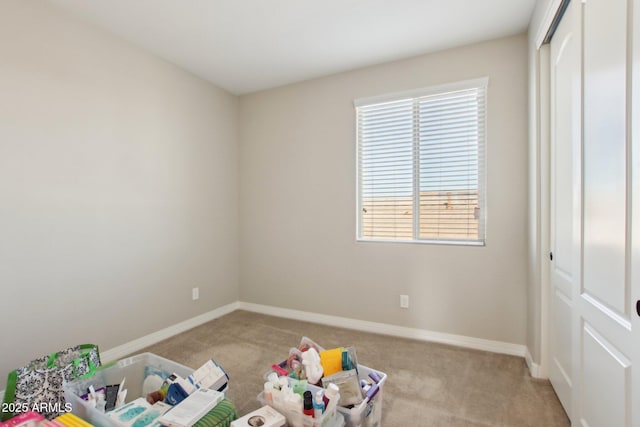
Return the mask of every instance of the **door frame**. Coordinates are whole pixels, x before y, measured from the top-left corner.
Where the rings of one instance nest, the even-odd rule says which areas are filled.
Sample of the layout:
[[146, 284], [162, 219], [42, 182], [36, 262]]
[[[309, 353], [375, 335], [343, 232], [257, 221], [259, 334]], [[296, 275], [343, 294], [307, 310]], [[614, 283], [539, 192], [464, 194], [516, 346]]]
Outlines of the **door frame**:
[[550, 48], [547, 42], [556, 26], [567, 4], [562, 0], [549, 0], [543, 16], [537, 28], [530, 29], [530, 34], [534, 34], [531, 58], [534, 64], [531, 68], [534, 74], [531, 78], [533, 87], [529, 94], [534, 99], [530, 100], [532, 127], [530, 137], [530, 153], [535, 157], [534, 170], [530, 175], [534, 182], [530, 184], [530, 189], [534, 191], [535, 205], [534, 220], [536, 221], [535, 228], [535, 253], [531, 254], [533, 267], [534, 289], [539, 295], [537, 311], [533, 313], [534, 318], [530, 321], [538, 319], [537, 336], [533, 340], [539, 339], [538, 364], [532, 354], [527, 354], [527, 363], [532, 377], [548, 379], [550, 360], [549, 353], [549, 341], [550, 269], [550, 111]]

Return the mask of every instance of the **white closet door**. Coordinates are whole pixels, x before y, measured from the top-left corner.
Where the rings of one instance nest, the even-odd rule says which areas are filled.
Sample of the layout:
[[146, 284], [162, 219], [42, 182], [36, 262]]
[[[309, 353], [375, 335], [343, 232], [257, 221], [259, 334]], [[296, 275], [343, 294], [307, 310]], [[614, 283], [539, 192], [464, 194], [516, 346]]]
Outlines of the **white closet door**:
[[640, 11], [640, 0], [584, 0], [571, 2], [551, 43], [551, 245], [554, 256], [550, 270], [550, 379], [573, 424], [583, 426], [640, 426], [640, 374], [634, 363], [640, 362], [640, 308], [636, 305], [640, 296], [640, 117]]
[[[626, 0], [588, 0], [582, 2], [583, 76], [582, 231], [582, 278], [575, 307], [574, 350], [579, 355], [574, 371], [579, 386], [575, 401], [577, 405], [574, 421], [586, 426], [639, 426], [640, 420], [632, 420], [632, 393], [640, 391], [640, 384], [634, 384], [632, 377], [640, 343], [635, 320], [635, 302], [632, 296], [639, 284], [632, 284], [632, 205], [630, 149], [631, 145], [631, 96], [632, 54], [630, 41], [633, 36], [634, 21], [630, 20], [631, 2]], [[633, 127], [640, 131], [640, 125], [633, 123]]]
[[572, 414], [573, 372], [572, 317], [574, 302], [574, 288], [579, 281], [579, 249], [575, 243], [579, 231], [574, 220], [579, 207], [574, 198], [574, 190], [579, 183], [576, 175], [579, 168], [573, 164], [579, 152], [580, 134], [581, 87], [580, 82], [580, 37], [578, 16], [575, 9], [569, 9], [565, 14], [551, 41], [550, 52], [550, 184], [550, 243], [551, 247], [549, 316], [550, 320], [549, 343], [550, 359], [549, 378], [567, 414]]

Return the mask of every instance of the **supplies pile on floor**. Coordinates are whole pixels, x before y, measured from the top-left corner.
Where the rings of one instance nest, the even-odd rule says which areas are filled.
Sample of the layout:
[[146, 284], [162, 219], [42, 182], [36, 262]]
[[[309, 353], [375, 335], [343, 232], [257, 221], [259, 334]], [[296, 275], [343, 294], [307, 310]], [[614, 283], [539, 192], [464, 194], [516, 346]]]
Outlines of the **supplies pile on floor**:
[[144, 353], [101, 366], [97, 345], [85, 344], [77, 346], [36, 359], [9, 374], [7, 391], [3, 400], [0, 427], [88, 427], [92, 426], [109, 427], [228, 427], [238, 414], [234, 405], [226, 398], [229, 376], [212, 358], [196, 370], [150, 353]]
[[[326, 349], [304, 336], [298, 346], [291, 349], [285, 360], [272, 365], [272, 369], [264, 374], [264, 389], [257, 397], [263, 407], [238, 419], [236, 408], [226, 397], [229, 376], [213, 359], [195, 370], [150, 353], [144, 353], [101, 367], [97, 346], [89, 344], [78, 346], [36, 360], [10, 375], [13, 380], [3, 403], [5, 422], [0, 427], [89, 427], [93, 425], [104, 427], [245, 427], [250, 426], [281, 427], [287, 424], [291, 427], [379, 427], [381, 423], [383, 387], [387, 377], [384, 373], [359, 364], [355, 347], [339, 347]], [[58, 385], [45, 393], [31, 394], [33, 378], [41, 378], [40, 383]]]
[[233, 420], [238, 416], [233, 404], [226, 404], [225, 394], [228, 388], [228, 374], [213, 360], [208, 361], [195, 371], [182, 365], [150, 353], [145, 353], [119, 361], [115, 364], [99, 370], [91, 377], [71, 382], [65, 386], [66, 401], [72, 403], [74, 413], [92, 424], [107, 427], [142, 427], [163, 425], [171, 427], [191, 427], [213, 411], [225, 409], [223, 416]]
[[382, 389], [387, 375], [359, 364], [355, 347], [342, 347], [325, 349], [307, 337], [303, 337], [298, 347], [291, 349], [287, 359], [272, 366], [272, 370], [265, 374], [264, 390], [259, 394], [258, 399], [262, 404], [270, 405], [286, 416], [289, 425], [296, 427], [346, 426], [351, 427], [376, 427], [380, 425], [382, 406]]

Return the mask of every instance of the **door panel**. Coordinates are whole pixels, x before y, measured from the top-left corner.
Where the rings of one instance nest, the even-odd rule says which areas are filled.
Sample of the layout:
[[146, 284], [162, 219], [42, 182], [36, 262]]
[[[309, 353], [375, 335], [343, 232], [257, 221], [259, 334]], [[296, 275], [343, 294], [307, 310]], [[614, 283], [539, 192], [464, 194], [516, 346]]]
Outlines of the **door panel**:
[[561, 292], [556, 290], [556, 295], [552, 298], [553, 302], [552, 307], [552, 318], [554, 325], [551, 337], [552, 341], [551, 346], [553, 352], [551, 359], [550, 379], [559, 398], [566, 412], [570, 414], [572, 395], [572, 350], [571, 339], [572, 329], [571, 325], [572, 319], [572, 311], [573, 303]]
[[574, 30], [574, 25], [566, 15], [556, 31], [550, 47], [551, 62], [550, 85], [550, 162], [551, 183], [550, 194], [550, 242], [553, 260], [550, 266], [550, 322], [549, 341], [550, 361], [549, 374], [550, 380], [566, 412], [570, 415], [572, 407], [573, 369], [572, 321], [574, 285], [577, 283], [575, 274], [577, 254], [574, 248], [576, 229], [574, 225], [574, 202], [573, 198], [575, 182], [572, 164], [574, 157], [574, 147], [577, 142], [580, 115], [579, 42], [579, 33]]
[[626, 198], [627, 194], [626, 179], [627, 101], [627, 0], [588, 0], [583, 7], [584, 146], [584, 236], [583, 291], [623, 315], [628, 315], [628, 306], [626, 287]]
[[640, 308], [636, 309], [636, 301], [640, 299], [640, 160], [640, 0], [583, 0], [570, 2], [551, 43], [550, 98], [550, 192], [551, 248], [555, 255], [550, 267], [549, 370], [551, 382], [574, 425], [636, 427], [640, 427], [640, 370], [633, 365], [640, 360]]
[[584, 391], [584, 402], [598, 402], [590, 406], [589, 404], [583, 405], [583, 411], [582, 415], [583, 425], [594, 426], [627, 426], [628, 415], [630, 408], [630, 402], [626, 394], [631, 385], [631, 362], [616, 349], [614, 345], [597, 332], [591, 325], [584, 323], [583, 328], [582, 342], [583, 368], [584, 374], [582, 387]]
[[582, 224], [580, 285], [574, 295], [574, 353], [577, 357], [573, 372], [574, 384], [573, 421], [582, 426], [637, 426], [640, 420], [632, 421], [633, 361], [637, 359], [637, 333], [632, 329], [631, 309], [634, 304], [631, 298], [630, 206], [631, 170], [628, 162], [630, 150], [629, 125], [631, 99], [629, 79], [632, 62], [629, 61], [633, 22], [629, 21], [630, 2], [626, 0], [584, 0], [576, 4], [581, 8], [583, 86], [582, 93], [582, 142], [580, 160], [582, 188], [575, 188], [582, 196], [581, 215], [576, 221]]

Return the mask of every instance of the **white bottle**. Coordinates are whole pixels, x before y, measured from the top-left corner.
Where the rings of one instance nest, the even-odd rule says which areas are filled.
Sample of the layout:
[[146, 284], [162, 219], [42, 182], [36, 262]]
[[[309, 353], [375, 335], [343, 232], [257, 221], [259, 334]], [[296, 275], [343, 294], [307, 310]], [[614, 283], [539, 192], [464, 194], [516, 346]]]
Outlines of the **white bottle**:
[[296, 393], [292, 393], [287, 395], [287, 396], [284, 400], [285, 406], [293, 413], [297, 413], [301, 414], [303, 411], [303, 402], [302, 397]]
[[314, 403], [313, 401], [314, 414], [314, 418], [318, 419], [321, 418], [323, 413], [325, 409], [325, 407], [323, 399], [323, 391], [319, 389], [316, 393]]
[[104, 413], [105, 411], [106, 403], [104, 394], [100, 393], [97, 396], [96, 408], [99, 412]]
[[[325, 391], [324, 397], [325, 409], [326, 410], [331, 403], [335, 400], [339, 400], [339, 388], [336, 384], [332, 383], [330, 383], [327, 387]], [[337, 401], [332, 404], [337, 405]]]
[[273, 383], [269, 382], [265, 382], [264, 387], [264, 398], [267, 402], [272, 403], [273, 401], [273, 395], [274, 387]]
[[267, 380], [267, 381], [273, 383], [274, 386], [277, 386], [279, 381], [278, 375], [274, 372], [272, 372], [268, 375]]

